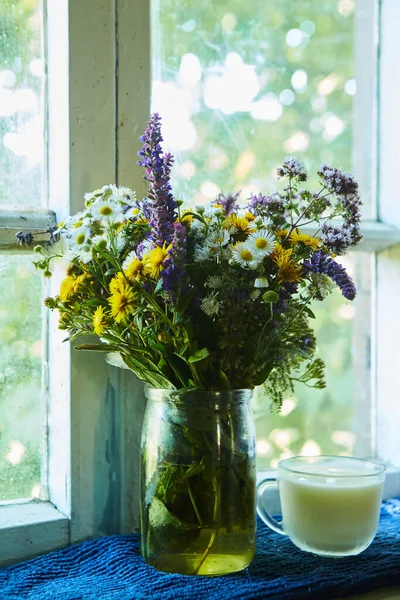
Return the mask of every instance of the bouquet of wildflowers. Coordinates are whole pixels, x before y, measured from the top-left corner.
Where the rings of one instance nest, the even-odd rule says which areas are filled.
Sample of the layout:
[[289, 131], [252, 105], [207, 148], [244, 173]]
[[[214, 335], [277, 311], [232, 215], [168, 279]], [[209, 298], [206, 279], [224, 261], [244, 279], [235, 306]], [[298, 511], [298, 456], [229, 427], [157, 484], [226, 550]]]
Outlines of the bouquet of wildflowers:
[[[315, 193], [304, 188], [307, 178], [305, 167], [295, 158], [287, 157], [277, 173], [286, 183], [283, 192], [270, 195], [255, 194], [239, 204], [239, 194], [221, 194], [208, 206], [185, 207], [184, 203], [174, 197], [169, 180], [174, 157], [162, 151], [161, 118], [154, 113], [141, 140], [143, 145], [139, 155], [149, 185], [146, 199], [138, 199], [131, 189], [109, 185], [85, 195], [85, 208], [50, 233], [53, 240], [62, 237], [66, 244], [65, 252], [51, 252], [40, 246], [35, 249], [42, 255], [35, 264], [49, 275], [54, 257], [67, 258], [69, 265], [58, 295], [45, 301], [48, 307], [60, 311], [59, 327], [68, 331], [70, 341], [88, 333], [99, 336], [99, 343], [78, 348], [105, 351], [110, 362], [131, 369], [139, 379], [156, 388], [213, 390], [249, 388], [265, 383], [273, 400], [279, 405], [283, 394], [297, 380], [319, 388], [324, 386], [322, 361], [314, 357], [316, 342], [310, 323], [313, 314], [309, 307], [311, 301], [324, 299], [336, 284], [346, 299], [353, 300], [356, 293], [353, 281], [335, 258], [360, 241], [360, 203], [357, 184], [353, 177], [323, 164], [318, 173], [321, 185]], [[314, 237], [301, 232], [303, 225], [317, 223]]]

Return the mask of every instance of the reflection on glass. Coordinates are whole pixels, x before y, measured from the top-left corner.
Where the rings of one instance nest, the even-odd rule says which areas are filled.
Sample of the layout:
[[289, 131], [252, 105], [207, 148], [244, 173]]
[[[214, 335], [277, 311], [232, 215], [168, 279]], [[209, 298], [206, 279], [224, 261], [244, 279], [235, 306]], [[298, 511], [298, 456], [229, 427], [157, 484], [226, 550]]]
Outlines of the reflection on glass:
[[41, 389], [41, 367], [43, 354], [41, 309], [42, 301], [42, 282], [32, 264], [32, 255], [24, 256], [0, 256], [0, 501], [39, 496], [41, 479], [41, 449], [42, 427]]
[[39, 8], [40, 4], [39, 0], [3, 0], [0, 4], [0, 186], [0, 206], [41, 205], [41, 182], [43, 155], [43, 142], [42, 95], [44, 67], [41, 46], [41, 16]]
[[[211, 202], [220, 192], [234, 192], [240, 189], [243, 205], [252, 192], [270, 193], [276, 189], [276, 169], [286, 154], [294, 154], [304, 161], [314, 184], [316, 172], [322, 161], [351, 171], [353, 101], [356, 90], [354, 71], [354, 0], [326, 0], [316, 3], [311, 0], [270, 2], [255, 0], [251, 5], [240, 0], [227, 0], [216, 3], [210, 0], [195, 4], [172, 0], [153, 0], [153, 84], [152, 107], [163, 116], [164, 148], [174, 153], [173, 186], [177, 196], [195, 204]], [[313, 307], [320, 354], [327, 364], [327, 388], [321, 391], [299, 386], [285, 399], [280, 415], [270, 411], [269, 400], [257, 389], [254, 403], [257, 431], [258, 467], [276, 466], [278, 460], [296, 454], [341, 453], [352, 454], [355, 448], [353, 386], [355, 364], [352, 360], [353, 332], [368, 328], [369, 295], [364, 291], [362, 299], [354, 306], [345, 302], [338, 291], [323, 303]], [[356, 271], [354, 259], [339, 260]], [[362, 271], [368, 270], [368, 258], [362, 260]], [[356, 367], [358, 379], [365, 364]]]

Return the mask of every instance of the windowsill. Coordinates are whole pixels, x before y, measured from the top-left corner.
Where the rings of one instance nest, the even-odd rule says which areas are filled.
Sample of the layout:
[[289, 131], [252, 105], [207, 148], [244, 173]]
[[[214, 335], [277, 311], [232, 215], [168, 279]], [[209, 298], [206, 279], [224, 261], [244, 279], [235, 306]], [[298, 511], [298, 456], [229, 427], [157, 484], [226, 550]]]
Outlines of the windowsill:
[[17, 504], [0, 506], [0, 565], [3, 566], [33, 557], [46, 552], [64, 547], [69, 544], [69, 519], [61, 513], [49, 502], [31, 502], [23, 504]]
[[341, 599], [344, 600], [399, 600], [400, 596], [400, 587], [392, 587], [381, 590], [377, 590], [359, 595], [355, 596], [350, 596], [352, 597]]

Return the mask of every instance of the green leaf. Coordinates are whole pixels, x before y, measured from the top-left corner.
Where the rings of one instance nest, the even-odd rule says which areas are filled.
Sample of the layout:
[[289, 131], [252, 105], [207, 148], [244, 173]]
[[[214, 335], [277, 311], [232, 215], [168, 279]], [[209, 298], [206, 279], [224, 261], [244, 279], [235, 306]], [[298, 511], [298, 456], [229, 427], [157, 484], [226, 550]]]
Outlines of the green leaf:
[[135, 374], [139, 379], [156, 388], [167, 389], [175, 389], [175, 386], [160, 372], [155, 364], [149, 359], [143, 355], [131, 355], [123, 355], [122, 358], [127, 365]]
[[310, 318], [314, 319], [316, 318], [314, 313], [313, 312], [310, 308], [306, 306], [304, 309], [304, 311]]
[[87, 343], [75, 347], [76, 350], [84, 350], [100, 352], [118, 352], [119, 348], [116, 346], [109, 344], [91, 344]]
[[130, 370], [129, 368], [124, 361], [121, 356], [120, 353], [116, 352], [111, 352], [106, 355], [105, 359], [107, 363], [113, 366]]
[[202, 348], [189, 357], [188, 360], [189, 363], [194, 363], [199, 362], [210, 356], [210, 351], [206, 348]]
[[162, 290], [163, 283], [163, 279], [161, 277], [158, 281], [154, 291], [154, 294], [156, 294]]

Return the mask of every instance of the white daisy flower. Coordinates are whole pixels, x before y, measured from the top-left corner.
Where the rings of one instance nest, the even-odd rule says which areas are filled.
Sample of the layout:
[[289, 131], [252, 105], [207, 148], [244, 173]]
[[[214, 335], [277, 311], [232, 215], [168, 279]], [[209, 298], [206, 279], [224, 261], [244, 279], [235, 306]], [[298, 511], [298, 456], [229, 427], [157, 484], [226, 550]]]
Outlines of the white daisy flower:
[[136, 252], [137, 251], [132, 250], [127, 256], [124, 261], [122, 265], [122, 270], [125, 271], [134, 260], [138, 260], [139, 258]]
[[140, 209], [135, 206], [131, 206], [125, 213], [124, 211], [124, 218], [128, 219], [137, 217], [140, 213], [141, 212]]
[[80, 226], [72, 230], [71, 234], [70, 243], [72, 247], [78, 251], [86, 245], [87, 245], [90, 239], [90, 233], [91, 233], [89, 228], [84, 226]]
[[255, 222], [258, 230], [263, 230], [268, 229], [270, 232], [272, 224], [270, 220], [265, 218], [259, 217], [253, 222]]
[[216, 229], [218, 230], [211, 231], [204, 243], [211, 248], [215, 248], [219, 249], [220, 247], [228, 244], [230, 240], [230, 236], [227, 230], [221, 229]]
[[107, 247], [107, 239], [105, 236], [101, 235], [97, 235], [92, 238], [92, 246], [95, 246], [103, 249]]
[[78, 259], [85, 264], [89, 263], [93, 258], [93, 256], [91, 246], [87, 245], [82, 248], [77, 256]]
[[197, 262], [202, 262], [210, 259], [212, 255], [211, 256], [211, 251], [210, 247], [206, 246], [204, 247], [198, 246], [195, 248], [194, 257], [194, 261]]
[[136, 192], [131, 189], [131, 188], [123, 186], [122, 186], [118, 188], [118, 193], [124, 197], [124, 199], [125, 203], [128, 199], [130, 204], [135, 201], [136, 201]]
[[263, 257], [271, 253], [274, 249], [276, 245], [276, 242], [272, 233], [266, 230], [260, 230], [250, 234], [247, 239], [246, 243], [253, 251], [257, 257]]
[[201, 304], [201, 308], [207, 315], [211, 317], [217, 315], [223, 304], [218, 300], [218, 296], [216, 292], [213, 293], [203, 298]]
[[256, 255], [253, 248], [252, 248], [244, 242], [240, 242], [231, 248], [232, 256], [236, 263], [237, 263], [243, 267], [253, 269], [257, 267], [259, 263], [259, 259]]
[[114, 202], [107, 200], [99, 200], [94, 204], [92, 205], [91, 210], [92, 217], [97, 220], [102, 221], [108, 224], [115, 224], [121, 222], [124, 218], [122, 209], [122, 205], [118, 202]]
[[254, 288], [268, 288], [269, 286], [269, 282], [267, 278], [268, 277], [259, 277], [255, 279], [254, 284]]

